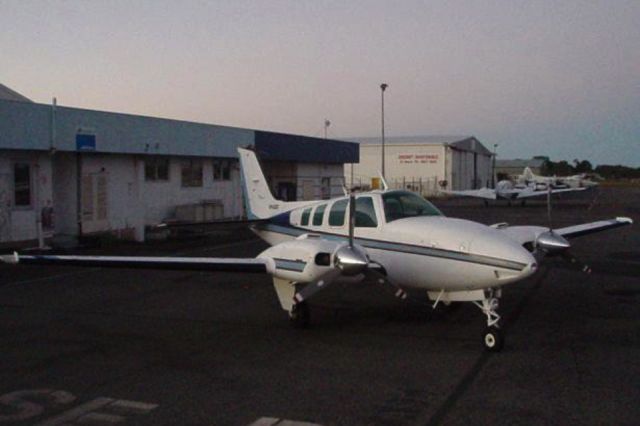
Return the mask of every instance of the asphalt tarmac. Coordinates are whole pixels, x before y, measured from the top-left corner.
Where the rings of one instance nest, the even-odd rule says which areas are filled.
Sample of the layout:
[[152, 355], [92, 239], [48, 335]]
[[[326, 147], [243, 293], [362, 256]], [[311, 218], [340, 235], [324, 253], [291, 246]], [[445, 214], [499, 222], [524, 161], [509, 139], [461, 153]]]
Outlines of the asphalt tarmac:
[[[433, 312], [425, 305], [404, 303], [372, 284], [330, 287], [310, 302], [313, 326], [307, 330], [292, 329], [280, 308], [268, 276], [64, 267], [0, 266], [0, 425], [281, 425], [304, 424], [339, 425], [598, 424], [640, 424], [640, 199], [640, 188], [604, 188], [586, 197], [555, 202], [551, 224], [556, 227], [624, 215], [635, 219], [636, 225], [573, 240], [574, 254], [594, 269], [590, 276], [564, 261], [551, 259], [529, 280], [505, 288], [500, 308], [507, 341], [502, 353], [485, 353], [480, 341], [486, 318], [471, 304]], [[80, 250], [84, 253], [255, 257], [266, 245], [245, 231], [236, 229], [174, 241], [141, 245], [128, 244]], [[435, 202], [448, 215], [487, 223], [548, 224], [544, 201], [509, 207], [500, 202], [486, 208], [481, 201], [457, 199]]]

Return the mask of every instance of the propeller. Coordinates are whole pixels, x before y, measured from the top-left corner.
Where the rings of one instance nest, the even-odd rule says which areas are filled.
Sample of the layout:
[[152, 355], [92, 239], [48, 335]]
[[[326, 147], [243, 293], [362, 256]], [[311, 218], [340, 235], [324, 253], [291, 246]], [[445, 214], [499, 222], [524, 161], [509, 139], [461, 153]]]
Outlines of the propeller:
[[402, 289], [387, 279], [386, 274], [383, 267], [375, 262], [371, 262], [365, 250], [360, 246], [354, 243], [354, 233], [356, 217], [356, 206], [355, 197], [352, 192], [349, 197], [348, 214], [348, 242], [338, 247], [333, 254], [333, 262], [334, 268], [330, 269], [315, 280], [308, 284], [294, 295], [294, 304], [302, 303], [326, 287], [337, 278], [341, 276], [355, 276], [360, 274], [364, 274], [366, 278], [370, 278], [381, 284], [390, 286], [394, 289], [394, 293], [396, 297], [403, 299], [407, 298], [407, 293]]
[[330, 284], [334, 280], [342, 275], [347, 276], [354, 276], [362, 273], [367, 269], [369, 262], [368, 256], [362, 248], [354, 244], [355, 210], [355, 198], [353, 194], [350, 194], [349, 201], [348, 243], [337, 248], [333, 254], [333, 260], [334, 268], [330, 269], [315, 280], [306, 285], [303, 289], [295, 293], [294, 298], [294, 303], [300, 303], [309, 298]]
[[536, 238], [534, 255], [538, 258], [538, 255], [547, 256], [554, 256], [559, 255], [566, 261], [572, 264], [577, 264], [584, 273], [591, 273], [591, 269], [586, 263], [581, 261], [576, 257], [570, 253], [571, 245], [567, 239], [553, 231], [552, 225], [551, 206], [551, 180], [547, 180], [547, 209], [548, 231], [542, 233]]

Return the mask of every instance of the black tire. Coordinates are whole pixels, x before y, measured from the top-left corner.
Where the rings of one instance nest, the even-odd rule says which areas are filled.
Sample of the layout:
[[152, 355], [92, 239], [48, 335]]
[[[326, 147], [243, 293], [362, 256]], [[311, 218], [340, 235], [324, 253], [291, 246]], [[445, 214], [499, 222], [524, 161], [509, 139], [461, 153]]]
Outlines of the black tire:
[[492, 326], [487, 328], [483, 334], [483, 344], [486, 350], [492, 352], [500, 352], [504, 345], [504, 337], [502, 331], [496, 327]]
[[291, 325], [295, 328], [301, 329], [308, 328], [310, 321], [310, 315], [308, 306], [306, 302], [302, 302], [294, 305], [289, 313], [289, 318]]

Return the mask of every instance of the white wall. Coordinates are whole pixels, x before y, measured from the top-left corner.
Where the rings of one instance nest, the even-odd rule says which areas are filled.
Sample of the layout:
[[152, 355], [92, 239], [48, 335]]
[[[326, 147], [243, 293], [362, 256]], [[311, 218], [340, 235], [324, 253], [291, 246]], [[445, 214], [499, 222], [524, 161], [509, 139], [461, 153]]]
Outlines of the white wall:
[[169, 181], [144, 181], [144, 158], [139, 158], [138, 165], [139, 180], [142, 188], [140, 205], [144, 212], [144, 221], [147, 225], [159, 223], [168, 218], [173, 217], [176, 206], [180, 205], [198, 203], [204, 201], [219, 200], [224, 204], [224, 217], [229, 218], [242, 216], [243, 212], [242, 192], [238, 162], [233, 160], [231, 170], [231, 181], [214, 181], [212, 160], [207, 158], [202, 159], [203, 163], [203, 186], [193, 188], [181, 186], [181, 165], [182, 157], [172, 157], [170, 161]]
[[322, 178], [327, 177], [331, 178], [330, 183], [330, 198], [343, 195], [344, 173], [344, 166], [340, 164], [299, 163], [297, 166], [297, 200], [305, 200], [304, 191], [305, 181], [310, 181], [313, 189], [313, 199], [322, 199]]
[[[445, 173], [447, 157], [445, 153], [445, 146], [441, 144], [387, 144], [385, 148], [385, 177], [391, 188], [399, 188], [421, 183], [423, 184], [423, 193], [431, 194], [435, 192], [437, 182], [446, 179]], [[381, 169], [381, 145], [360, 144], [360, 163], [353, 165], [354, 185], [371, 185], [371, 178], [379, 176]], [[351, 165], [345, 165], [344, 170], [346, 182], [351, 183]]]
[[[107, 176], [107, 221], [83, 220], [83, 233], [110, 231], [123, 238], [143, 239], [145, 225], [155, 225], [174, 216], [176, 206], [214, 200], [218, 200], [224, 205], [224, 217], [240, 217], [243, 213], [242, 194], [237, 162], [232, 162], [230, 181], [214, 181], [212, 159], [203, 158], [203, 187], [182, 187], [181, 178], [181, 165], [183, 157], [171, 157], [169, 164], [169, 179], [165, 181], [146, 181], [144, 170], [145, 156], [83, 153], [82, 158], [82, 177], [101, 174]], [[77, 235], [77, 209], [76, 154], [58, 153], [54, 161], [56, 229], [56, 233]]]

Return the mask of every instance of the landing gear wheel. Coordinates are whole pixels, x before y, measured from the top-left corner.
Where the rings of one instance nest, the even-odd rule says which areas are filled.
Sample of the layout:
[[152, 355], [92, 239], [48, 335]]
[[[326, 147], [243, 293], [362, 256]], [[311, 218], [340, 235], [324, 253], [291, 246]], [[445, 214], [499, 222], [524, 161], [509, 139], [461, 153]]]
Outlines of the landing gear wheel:
[[310, 315], [308, 306], [306, 302], [302, 302], [300, 303], [294, 304], [289, 314], [289, 319], [292, 326], [296, 328], [303, 329], [308, 327], [310, 322]]
[[499, 352], [503, 348], [504, 342], [504, 337], [502, 331], [496, 327], [491, 326], [486, 329], [483, 335], [483, 343], [487, 351], [494, 352]]

